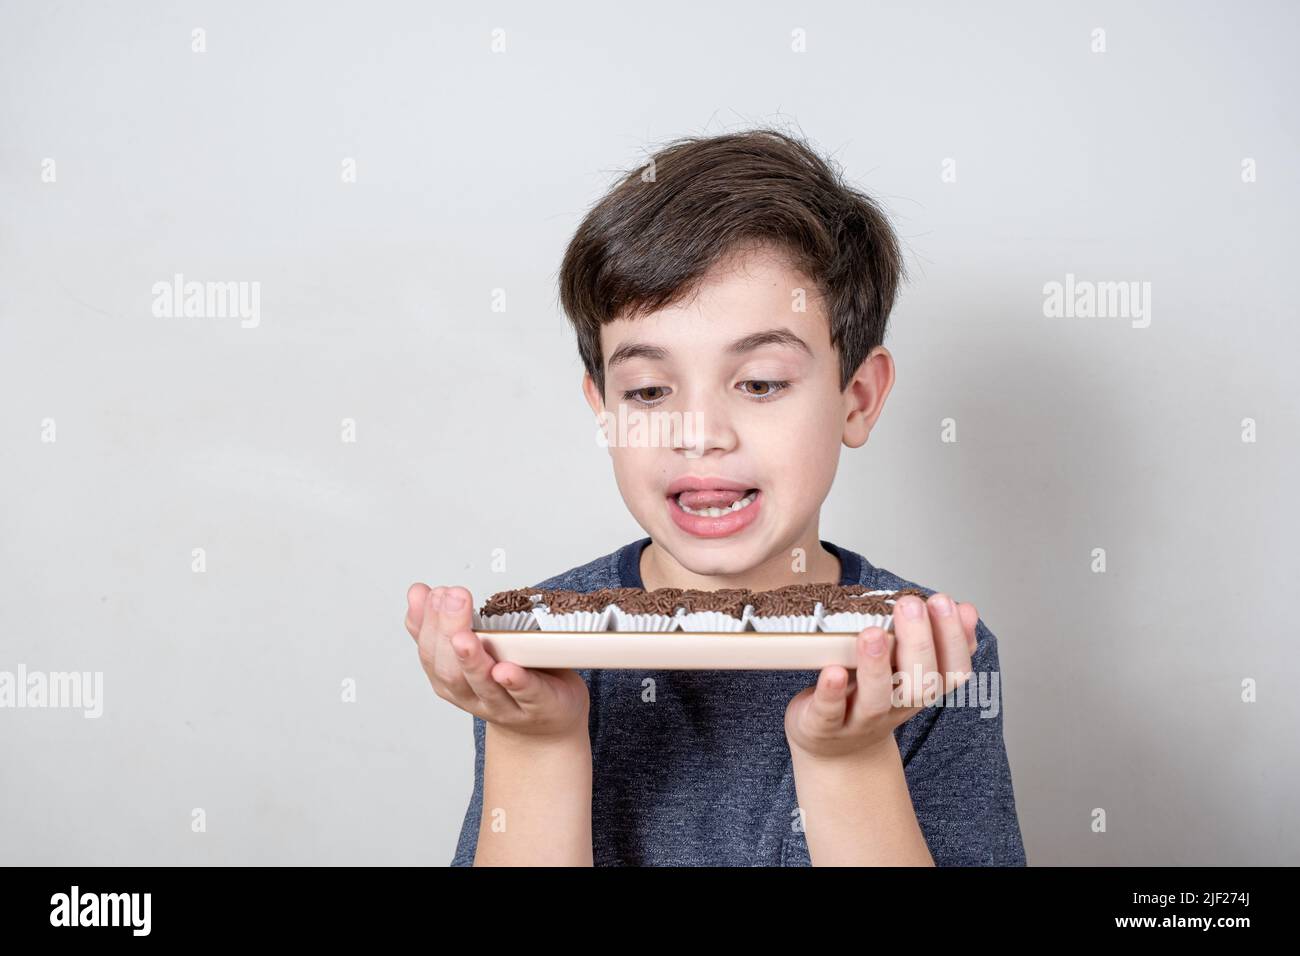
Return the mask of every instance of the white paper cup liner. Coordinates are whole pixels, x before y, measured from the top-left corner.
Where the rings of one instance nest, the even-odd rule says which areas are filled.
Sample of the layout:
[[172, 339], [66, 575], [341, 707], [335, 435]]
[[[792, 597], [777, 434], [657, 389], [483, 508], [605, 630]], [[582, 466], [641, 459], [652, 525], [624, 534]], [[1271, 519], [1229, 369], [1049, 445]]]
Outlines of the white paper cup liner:
[[856, 612], [833, 612], [822, 616], [820, 624], [821, 631], [825, 632], [848, 633], [858, 633], [868, 627], [880, 627], [888, 631], [892, 622], [892, 615], [867, 614]]
[[818, 630], [821, 608], [820, 602], [812, 615], [760, 616], [752, 613], [752, 605], [749, 609], [750, 613], [749, 622], [755, 631], [770, 632], [812, 633]]
[[549, 631], [581, 631], [598, 632], [605, 631], [610, 617], [610, 607], [598, 612], [582, 611], [554, 614], [539, 604], [533, 611], [540, 630]]
[[483, 616], [477, 609], [473, 613], [472, 630], [526, 631], [537, 630], [538, 626], [532, 611], [522, 611]]
[[750, 605], [746, 605], [739, 619], [725, 612], [711, 611], [686, 612], [679, 610], [676, 618], [678, 630], [689, 632], [740, 632], [746, 630], [749, 620]]
[[676, 624], [676, 617], [662, 614], [641, 614], [625, 612], [616, 605], [611, 605], [610, 610], [610, 618], [607, 624], [613, 631], [630, 632], [665, 632], [673, 630]]

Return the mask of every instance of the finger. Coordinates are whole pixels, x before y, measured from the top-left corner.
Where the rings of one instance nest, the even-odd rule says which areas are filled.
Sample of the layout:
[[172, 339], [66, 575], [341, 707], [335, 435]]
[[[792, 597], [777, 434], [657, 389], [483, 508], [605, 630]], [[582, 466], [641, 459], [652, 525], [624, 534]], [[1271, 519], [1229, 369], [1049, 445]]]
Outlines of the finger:
[[427, 621], [436, 631], [438, 625], [436, 611], [440, 606], [442, 597], [446, 590], [444, 586], [437, 586], [424, 591], [421, 609], [417, 613], [419, 617], [417, 625], [417, 633], [422, 630]]
[[436, 612], [440, 607], [443, 596], [448, 588], [444, 586], [438, 586], [430, 589], [426, 594], [420, 613], [419, 629], [423, 627], [425, 619], [431, 618], [436, 631], [438, 624]]
[[435, 633], [446, 634], [441, 629], [439, 615], [443, 599], [448, 589], [446, 586], [434, 586], [427, 595], [428, 599], [425, 603], [424, 616], [421, 623], [421, 627], [427, 620], [432, 626]]
[[464, 587], [454, 586], [445, 589], [438, 614], [440, 631], [446, 635], [460, 664], [466, 680], [477, 696], [490, 707], [506, 706], [512, 708], [517, 707], [508, 691], [491, 676], [491, 669], [497, 663], [483, 647], [480, 638], [471, 630], [472, 616], [472, 595]]
[[892, 636], [881, 627], [868, 627], [860, 634], [857, 643], [856, 688], [849, 709], [848, 720], [849, 724], [862, 724], [890, 711], [893, 705], [892, 694]]
[[544, 672], [525, 668], [509, 662], [499, 662], [490, 668], [490, 677], [500, 684], [526, 714], [544, 709], [552, 705], [557, 693], [554, 681], [547, 679]]
[[484, 706], [498, 714], [502, 709], [516, 712], [519, 708], [508, 689], [492, 676], [494, 668], [498, 663], [484, 648], [480, 639], [473, 631], [463, 630], [451, 635], [450, 640], [465, 679], [474, 694]]
[[970, 653], [973, 657], [978, 646], [977, 629], [979, 617], [978, 612], [973, 604], [967, 602], [958, 604], [959, 615], [962, 621], [964, 630], [966, 634]]
[[939, 689], [937, 669], [936, 647], [926, 603], [919, 596], [907, 595], [896, 602], [892, 620], [896, 639], [897, 670], [902, 674], [901, 699], [905, 706], [924, 706], [924, 696], [928, 681], [937, 681], [934, 685], [935, 693]]
[[971, 669], [970, 653], [967, 636], [955, 602], [946, 593], [936, 593], [929, 596], [927, 603], [931, 627], [936, 649], [936, 668], [942, 679], [942, 692], [945, 696], [968, 679]]
[[847, 670], [840, 666], [829, 666], [821, 670], [809, 708], [809, 714], [815, 726], [823, 732], [830, 733], [837, 731], [843, 726], [846, 716], [849, 675]]
[[476, 706], [478, 699], [465, 677], [457, 655], [447, 635], [440, 633], [437, 606], [446, 588], [433, 588], [427, 593], [421, 626], [417, 639], [419, 655], [427, 675], [436, 688], [441, 685], [442, 693], [463, 707]]
[[430, 588], [421, 582], [417, 582], [408, 587], [407, 598], [408, 606], [405, 621], [405, 625], [412, 638], [418, 640], [418, 635], [423, 619], [424, 609]]

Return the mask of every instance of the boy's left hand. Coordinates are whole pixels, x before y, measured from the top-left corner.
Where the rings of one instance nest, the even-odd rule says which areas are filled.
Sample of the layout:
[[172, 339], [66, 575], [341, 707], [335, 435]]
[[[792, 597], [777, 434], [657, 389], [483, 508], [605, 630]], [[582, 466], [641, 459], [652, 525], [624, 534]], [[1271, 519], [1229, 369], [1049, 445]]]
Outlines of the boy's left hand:
[[[868, 753], [893, 740], [893, 729], [970, 679], [971, 659], [976, 647], [977, 609], [970, 603], [955, 604], [948, 596], [936, 592], [925, 601], [913, 595], [904, 596], [894, 606], [892, 634], [878, 627], [866, 628], [857, 638], [857, 666], [853, 673], [839, 665], [822, 668], [817, 683], [796, 695], [786, 709], [785, 728], [790, 749], [818, 758]], [[881, 650], [873, 655], [867, 646], [878, 643]], [[895, 701], [895, 673], [901, 675]], [[917, 614], [909, 615], [909, 603]], [[919, 668], [921, 682], [914, 679]]]

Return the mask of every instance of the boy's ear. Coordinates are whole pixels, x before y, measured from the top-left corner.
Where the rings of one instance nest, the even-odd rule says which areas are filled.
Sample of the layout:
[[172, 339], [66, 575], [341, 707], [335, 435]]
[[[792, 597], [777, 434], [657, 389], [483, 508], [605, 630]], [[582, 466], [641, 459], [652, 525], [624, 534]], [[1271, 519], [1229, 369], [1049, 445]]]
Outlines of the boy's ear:
[[586, 399], [594, 414], [598, 416], [602, 414], [604, 407], [604, 401], [603, 396], [598, 390], [590, 373], [584, 373], [582, 384], [582, 388]]
[[[610, 448], [610, 426], [605, 414], [603, 397], [598, 390], [592, 377], [589, 373], [584, 373], [582, 384], [584, 395], [598, 422], [601, 438], [597, 439], [607, 448]], [[610, 454], [614, 454], [611, 449]]]
[[850, 448], [859, 447], [867, 442], [870, 432], [882, 412], [884, 403], [893, 385], [895, 374], [892, 356], [884, 346], [877, 346], [864, 360], [843, 393], [845, 404], [845, 423], [842, 442]]

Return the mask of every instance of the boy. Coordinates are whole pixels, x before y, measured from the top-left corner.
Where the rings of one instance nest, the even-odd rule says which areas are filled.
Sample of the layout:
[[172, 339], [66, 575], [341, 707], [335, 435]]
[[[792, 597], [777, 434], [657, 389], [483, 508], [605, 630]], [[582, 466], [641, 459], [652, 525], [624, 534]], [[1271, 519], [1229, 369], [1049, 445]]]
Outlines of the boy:
[[922, 592], [897, 601], [892, 634], [870, 627], [858, 637], [857, 667], [801, 671], [530, 670], [492, 660], [470, 628], [472, 597], [464, 587], [410, 588], [406, 624], [437, 694], [474, 715], [475, 783], [452, 865], [1025, 865], [1025, 858], [1002, 731], [996, 640], [974, 609], [870, 564], [862, 555], [819, 538], [819, 511], [834, 478], [841, 445], [863, 446], [894, 382], [893, 359], [881, 343], [903, 269], [897, 238], [874, 202], [848, 187], [806, 144], [781, 132], [759, 131], [676, 141], [622, 181], [588, 213], [567, 250], [560, 274], [561, 302], [577, 333], [585, 397], [598, 417], [629, 410], [682, 413], [694, 431], [669, 443], [613, 442], [609, 449], [622, 498], [648, 536], [535, 586], [590, 591], [605, 587], [768, 588], [815, 581]]

